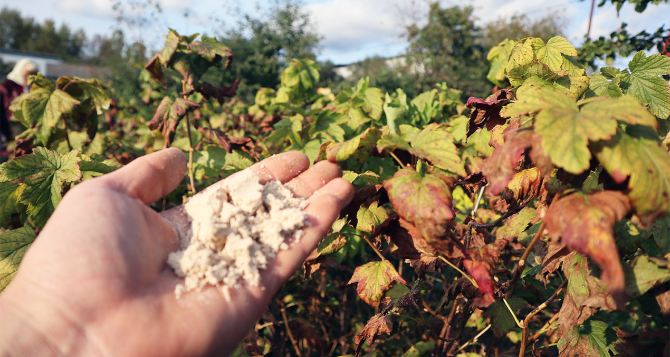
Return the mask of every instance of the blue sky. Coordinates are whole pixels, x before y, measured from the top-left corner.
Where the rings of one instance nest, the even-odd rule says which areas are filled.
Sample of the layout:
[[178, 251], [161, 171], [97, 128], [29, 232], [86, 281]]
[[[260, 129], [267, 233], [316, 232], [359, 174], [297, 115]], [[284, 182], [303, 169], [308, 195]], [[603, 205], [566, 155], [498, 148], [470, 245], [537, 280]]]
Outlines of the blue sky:
[[[321, 35], [322, 41], [319, 57], [338, 63], [350, 63], [372, 55], [391, 56], [402, 52], [406, 44], [403, 38], [403, 28], [414, 21], [420, 21], [425, 15], [428, 1], [422, 0], [303, 0], [304, 8], [311, 16], [315, 30]], [[213, 34], [223, 32], [228, 26], [235, 26], [243, 13], [262, 14], [269, 8], [268, 1], [231, 0], [215, 1], [173, 0], [155, 0], [160, 2], [164, 11], [157, 22], [140, 29], [135, 28], [128, 34], [134, 38], [141, 38], [150, 45], [160, 46], [167, 27], [172, 27], [183, 33], [202, 32]], [[566, 21], [566, 32], [568, 39], [578, 45], [586, 30], [590, 1], [568, 0], [539, 1], [535, 0], [467, 0], [463, 1], [441, 1], [445, 5], [469, 5], [474, 7], [477, 21], [481, 23], [516, 14], [524, 14], [531, 18], [539, 18], [551, 13], [561, 14]], [[89, 34], [109, 33], [116, 26], [115, 15], [111, 0], [3, 0], [2, 5], [20, 10], [24, 14], [40, 20], [51, 18], [59, 24], [64, 22], [75, 28], [82, 28]], [[670, 4], [652, 6], [643, 14], [636, 13], [627, 3], [618, 15], [612, 5], [596, 9], [592, 30], [593, 36], [604, 35], [618, 28], [623, 21], [628, 23], [630, 32], [635, 33], [644, 29], [653, 30], [664, 24], [670, 25]]]

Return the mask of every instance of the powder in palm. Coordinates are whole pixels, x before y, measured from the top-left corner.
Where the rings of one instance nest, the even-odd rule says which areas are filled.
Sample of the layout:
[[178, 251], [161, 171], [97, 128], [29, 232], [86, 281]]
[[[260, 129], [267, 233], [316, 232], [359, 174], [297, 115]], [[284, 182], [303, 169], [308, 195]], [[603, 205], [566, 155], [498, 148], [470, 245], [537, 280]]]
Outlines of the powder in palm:
[[265, 269], [280, 250], [287, 249], [289, 244], [300, 238], [307, 221], [307, 216], [304, 212], [305, 200], [294, 196], [290, 190], [277, 181], [271, 181], [263, 185], [256, 174], [249, 169], [225, 180], [217, 186], [208, 189], [190, 199], [184, 207], [190, 221], [190, 229], [180, 233], [180, 249], [170, 254], [168, 258], [168, 263], [177, 275], [184, 278], [184, 283], [177, 286], [176, 293], [178, 297], [185, 292], [201, 289], [207, 285], [231, 287], [235, 287], [245, 282], [253, 286], [259, 285], [261, 270]]

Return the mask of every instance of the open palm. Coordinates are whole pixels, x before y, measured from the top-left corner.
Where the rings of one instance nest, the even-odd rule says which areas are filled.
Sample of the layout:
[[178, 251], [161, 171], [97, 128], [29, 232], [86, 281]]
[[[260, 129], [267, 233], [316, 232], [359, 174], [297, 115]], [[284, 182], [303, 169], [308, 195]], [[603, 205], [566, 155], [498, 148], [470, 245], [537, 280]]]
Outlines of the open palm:
[[265, 310], [273, 294], [296, 270], [326, 232], [340, 211], [350, 201], [353, 190], [350, 184], [339, 177], [341, 173], [336, 165], [324, 161], [309, 168], [308, 158], [299, 153], [291, 152], [271, 157], [249, 168], [259, 174], [262, 181], [277, 179], [285, 183], [298, 195], [308, 198], [309, 204], [306, 211], [311, 221], [304, 237], [288, 250], [280, 253], [270, 267], [264, 271], [261, 286], [232, 289], [227, 299], [219, 289], [211, 288], [187, 294], [177, 301], [173, 290], [180, 281], [165, 264], [167, 255], [178, 247], [178, 241], [174, 227], [185, 219], [181, 207], [159, 214], [147, 206], [172, 191], [183, 178], [185, 159], [177, 149], [168, 149], [141, 158], [113, 173], [91, 180], [76, 187], [67, 194], [25, 257], [16, 277], [0, 298], [3, 313], [25, 320], [43, 336], [43, 342], [55, 352], [69, 355], [76, 353], [104, 355], [196, 355], [217, 352], [230, 352], [245, 335]]

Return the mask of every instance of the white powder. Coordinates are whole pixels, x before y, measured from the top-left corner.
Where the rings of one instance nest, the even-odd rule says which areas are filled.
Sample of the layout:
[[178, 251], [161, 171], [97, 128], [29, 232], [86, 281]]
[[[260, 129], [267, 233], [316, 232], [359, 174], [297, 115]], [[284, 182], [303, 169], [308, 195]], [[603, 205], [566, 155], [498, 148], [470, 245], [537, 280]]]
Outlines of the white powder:
[[177, 276], [185, 278], [184, 283], [177, 286], [176, 293], [178, 297], [189, 291], [201, 289], [207, 285], [233, 287], [245, 282], [253, 286], [258, 286], [260, 279], [260, 271], [267, 267], [278, 251], [287, 249], [289, 244], [300, 238], [307, 223], [307, 217], [303, 210], [306, 203], [304, 199], [295, 197], [290, 190], [277, 181], [271, 181], [264, 185], [259, 183], [259, 177], [249, 170], [224, 180], [222, 184], [204, 191], [190, 199], [183, 207], [190, 221], [190, 228], [180, 232], [180, 249], [170, 254], [167, 262], [173, 269]]

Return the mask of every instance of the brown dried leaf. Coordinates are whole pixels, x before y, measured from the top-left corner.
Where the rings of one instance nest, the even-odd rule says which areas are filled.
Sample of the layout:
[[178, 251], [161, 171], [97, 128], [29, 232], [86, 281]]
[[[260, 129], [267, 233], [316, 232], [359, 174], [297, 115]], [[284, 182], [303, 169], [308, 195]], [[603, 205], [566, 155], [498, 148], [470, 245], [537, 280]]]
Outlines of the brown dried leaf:
[[618, 303], [623, 303], [625, 285], [624, 274], [620, 261], [614, 238], [613, 231], [614, 224], [625, 216], [631, 208], [628, 197], [618, 191], [602, 191], [591, 195], [575, 194], [563, 198], [555, 202], [550, 206], [544, 219], [544, 223], [549, 235], [554, 238], [561, 237], [566, 246], [570, 249], [586, 255], [593, 259], [602, 269], [602, 279], [607, 285], [611, 294], [616, 298]]
[[355, 336], [354, 341], [356, 345], [360, 345], [362, 341], [372, 344], [377, 336], [383, 334], [390, 335], [393, 325], [391, 318], [389, 316], [380, 313], [375, 315], [370, 318], [363, 329]]
[[574, 252], [564, 258], [563, 271], [568, 281], [566, 292], [562, 305], [558, 313], [558, 317], [559, 335], [563, 336], [568, 333], [575, 326], [581, 324], [600, 309], [610, 310], [615, 307], [613, 299], [607, 292], [607, 288], [603, 282], [590, 274], [587, 260]]
[[513, 198], [519, 202], [525, 202], [539, 195], [542, 187], [543, 179], [538, 169], [533, 167], [533, 168], [526, 169], [514, 174], [514, 175], [507, 185], [507, 189], [511, 191]]

